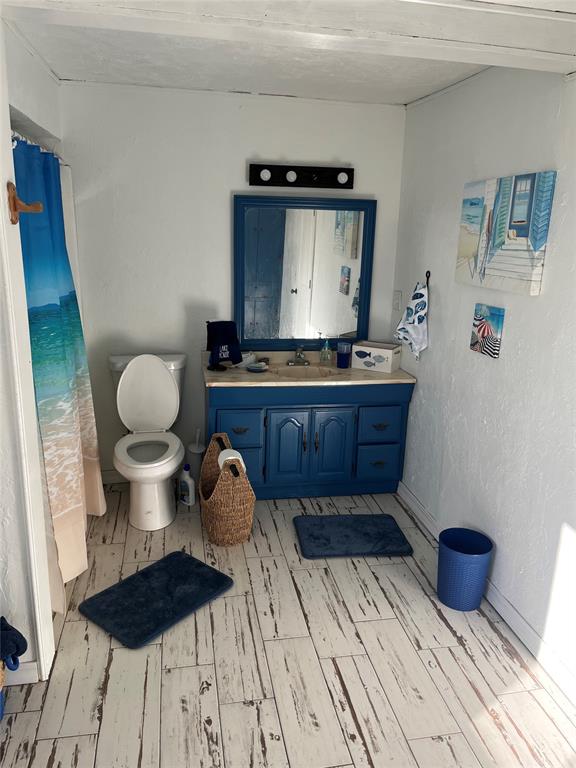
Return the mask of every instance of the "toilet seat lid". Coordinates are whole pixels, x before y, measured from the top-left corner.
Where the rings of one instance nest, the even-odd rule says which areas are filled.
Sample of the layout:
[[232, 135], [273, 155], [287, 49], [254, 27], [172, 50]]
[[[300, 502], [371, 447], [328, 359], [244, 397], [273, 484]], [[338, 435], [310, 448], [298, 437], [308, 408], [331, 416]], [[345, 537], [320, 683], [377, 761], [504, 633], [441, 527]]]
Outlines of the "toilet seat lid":
[[179, 392], [177, 383], [163, 361], [155, 355], [145, 354], [134, 358], [129, 362], [121, 376], [117, 390], [117, 405], [118, 413], [124, 425], [132, 432], [151, 432], [168, 430], [176, 419], [179, 407]]

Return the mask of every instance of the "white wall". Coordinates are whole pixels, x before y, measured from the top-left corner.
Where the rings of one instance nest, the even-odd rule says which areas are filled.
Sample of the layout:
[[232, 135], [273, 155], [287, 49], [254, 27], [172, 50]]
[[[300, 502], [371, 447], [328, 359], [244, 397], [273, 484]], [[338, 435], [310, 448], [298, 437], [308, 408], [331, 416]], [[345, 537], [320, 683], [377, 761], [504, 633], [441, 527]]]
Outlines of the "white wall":
[[[41, 141], [46, 145], [50, 143], [46, 139], [60, 136], [60, 125], [59, 82], [40, 60], [37, 54], [25, 44], [20, 36], [5, 22], [1, 22], [3, 27], [5, 40], [10, 104], [12, 108], [25, 117], [25, 121], [31, 121], [37, 127], [32, 138]], [[30, 135], [29, 129], [26, 135]]]
[[[431, 270], [430, 346], [417, 364], [404, 350], [403, 366], [419, 378], [410, 412], [404, 483], [422, 504], [437, 529], [462, 524], [485, 530], [496, 542], [491, 595], [509, 622], [534, 646], [555, 676], [576, 695], [576, 614], [573, 609], [576, 578], [576, 314], [573, 307], [576, 290], [576, 83], [555, 75], [491, 70], [454, 89], [408, 108], [396, 284], [406, 294], [427, 269]], [[541, 296], [529, 297], [456, 284], [454, 277], [462, 189], [466, 181], [546, 168], [559, 171]], [[500, 360], [494, 360], [469, 351], [473, 310], [477, 300], [506, 308]]]
[[104, 469], [111, 469], [113, 445], [123, 431], [117, 417], [107, 359], [111, 352], [182, 350], [190, 355], [183, 399], [183, 415], [174, 430], [188, 441], [197, 426], [204, 426], [204, 395], [198, 354], [205, 344], [205, 319], [232, 316], [232, 193], [247, 191], [247, 162], [260, 159], [323, 164], [351, 163], [357, 169], [354, 195], [374, 197], [379, 201], [370, 332], [378, 338], [389, 333], [405, 112], [404, 108], [253, 96], [199, 93], [118, 86], [66, 85], [62, 87], [63, 154], [73, 169], [77, 219], [84, 321]]

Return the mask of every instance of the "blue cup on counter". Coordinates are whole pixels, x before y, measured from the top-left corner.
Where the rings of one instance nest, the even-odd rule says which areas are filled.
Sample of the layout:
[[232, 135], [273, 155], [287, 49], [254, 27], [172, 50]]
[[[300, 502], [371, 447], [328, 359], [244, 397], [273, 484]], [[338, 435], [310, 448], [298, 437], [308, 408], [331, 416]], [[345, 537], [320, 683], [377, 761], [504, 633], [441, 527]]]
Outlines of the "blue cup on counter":
[[350, 365], [352, 345], [350, 342], [338, 342], [337, 347], [337, 368], [343, 369], [347, 369]]

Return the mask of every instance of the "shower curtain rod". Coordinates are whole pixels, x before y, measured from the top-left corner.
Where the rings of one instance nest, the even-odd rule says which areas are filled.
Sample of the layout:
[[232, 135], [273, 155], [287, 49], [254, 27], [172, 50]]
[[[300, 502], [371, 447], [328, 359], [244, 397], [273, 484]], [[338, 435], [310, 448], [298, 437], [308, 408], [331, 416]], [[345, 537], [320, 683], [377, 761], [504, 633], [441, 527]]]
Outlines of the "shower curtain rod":
[[35, 140], [31, 139], [18, 131], [11, 129], [12, 140], [20, 140], [25, 142], [28, 144], [39, 147], [42, 151], [50, 153], [56, 157], [61, 165], [68, 165], [64, 161], [58, 154], [55, 150], [49, 148], [43, 145], [39, 142]]

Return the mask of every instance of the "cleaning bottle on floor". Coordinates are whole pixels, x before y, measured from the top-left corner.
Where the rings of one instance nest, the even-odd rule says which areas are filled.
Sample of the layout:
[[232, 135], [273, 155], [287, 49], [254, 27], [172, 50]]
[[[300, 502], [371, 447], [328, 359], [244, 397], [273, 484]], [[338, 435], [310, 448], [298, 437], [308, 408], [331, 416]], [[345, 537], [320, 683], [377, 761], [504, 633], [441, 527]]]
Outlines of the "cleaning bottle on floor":
[[194, 480], [191, 475], [190, 468], [190, 464], [185, 463], [179, 477], [179, 481], [178, 485], [179, 489], [179, 502], [187, 506], [193, 506], [195, 499], [195, 493]]

